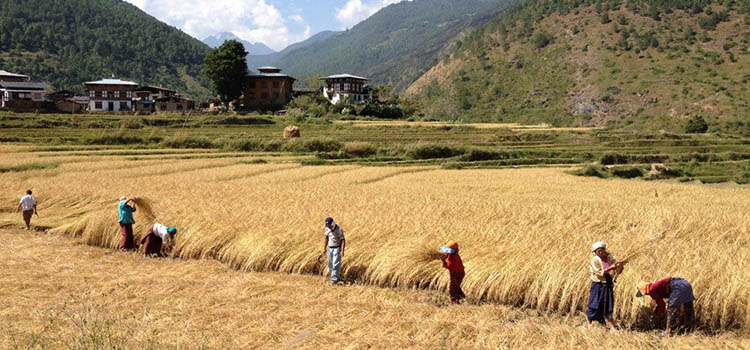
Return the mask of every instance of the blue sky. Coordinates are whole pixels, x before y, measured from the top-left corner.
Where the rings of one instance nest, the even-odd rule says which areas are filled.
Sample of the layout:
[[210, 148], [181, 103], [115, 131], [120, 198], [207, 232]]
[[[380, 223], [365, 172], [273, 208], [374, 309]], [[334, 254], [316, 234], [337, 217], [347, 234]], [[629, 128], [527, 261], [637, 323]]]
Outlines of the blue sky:
[[299, 42], [322, 30], [340, 30], [352, 27], [387, 5], [406, 0], [126, 0], [158, 19], [181, 29], [185, 32], [201, 40], [208, 36], [221, 32], [231, 32], [243, 39], [253, 42], [261, 42], [276, 50], [280, 50], [292, 43]]

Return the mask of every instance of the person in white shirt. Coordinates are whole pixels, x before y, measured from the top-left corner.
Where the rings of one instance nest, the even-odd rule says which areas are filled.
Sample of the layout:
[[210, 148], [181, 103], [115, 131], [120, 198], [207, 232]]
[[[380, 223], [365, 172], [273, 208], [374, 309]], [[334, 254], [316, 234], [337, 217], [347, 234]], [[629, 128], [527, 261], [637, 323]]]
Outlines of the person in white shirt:
[[25, 230], [30, 230], [31, 228], [30, 226], [32, 215], [36, 214], [38, 218], [37, 203], [36, 199], [32, 195], [32, 191], [27, 189], [26, 195], [22, 197], [18, 205], [17, 209], [22, 211], [24, 221], [26, 226]]
[[174, 241], [177, 230], [175, 227], [167, 227], [167, 226], [157, 222], [150, 226], [140, 243], [144, 246], [143, 255], [146, 256], [164, 256], [163, 251], [165, 251], [174, 244]]
[[336, 224], [333, 218], [329, 217], [325, 219], [326, 232], [325, 230], [325, 237], [324, 254], [326, 254], [328, 259], [328, 265], [331, 276], [331, 284], [335, 285], [339, 282], [341, 271], [342, 259], [344, 255], [346, 244], [344, 233], [340, 226]]

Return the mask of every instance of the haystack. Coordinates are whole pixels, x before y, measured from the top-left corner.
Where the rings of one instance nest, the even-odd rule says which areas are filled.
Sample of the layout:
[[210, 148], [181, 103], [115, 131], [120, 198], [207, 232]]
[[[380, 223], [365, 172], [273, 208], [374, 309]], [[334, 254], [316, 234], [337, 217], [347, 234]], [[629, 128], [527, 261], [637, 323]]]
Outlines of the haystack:
[[283, 131], [283, 136], [285, 139], [296, 138], [300, 137], [300, 131], [299, 127], [291, 125], [288, 125]]

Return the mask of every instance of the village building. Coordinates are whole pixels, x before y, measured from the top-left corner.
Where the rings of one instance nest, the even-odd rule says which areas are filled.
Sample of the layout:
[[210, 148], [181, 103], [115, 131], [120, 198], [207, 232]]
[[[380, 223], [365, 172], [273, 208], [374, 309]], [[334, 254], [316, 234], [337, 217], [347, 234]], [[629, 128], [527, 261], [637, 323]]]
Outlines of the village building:
[[46, 92], [50, 88], [47, 84], [38, 82], [22, 81], [0, 81], [0, 108], [16, 111], [30, 111], [41, 110], [45, 108]]
[[348, 98], [351, 102], [358, 103], [362, 103], [372, 99], [371, 90], [366, 84], [369, 79], [349, 74], [336, 74], [321, 79], [325, 80], [325, 85], [323, 88], [323, 94], [325, 98], [329, 100], [332, 104], [336, 104]]
[[93, 112], [112, 111], [131, 111], [132, 105], [132, 100], [134, 97], [134, 91], [138, 88], [138, 84], [133, 82], [116, 79], [103, 79], [98, 81], [92, 81], [82, 84], [88, 89], [89, 103], [89, 111]]
[[281, 69], [274, 67], [260, 67], [257, 74], [252, 74], [247, 77], [244, 88], [244, 103], [246, 108], [254, 109], [255, 108], [270, 108], [268, 109], [280, 108], [289, 103], [292, 97], [293, 85], [296, 79], [288, 75], [281, 73]]
[[195, 109], [195, 103], [194, 101], [182, 98], [179, 96], [174, 96], [170, 97], [164, 97], [155, 99], [154, 107], [156, 112], [179, 112], [190, 111]]
[[26, 82], [30, 80], [30, 77], [26, 75], [20, 74], [12, 73], [2, 70], [0, 70], [0, 81], [13, 82]]

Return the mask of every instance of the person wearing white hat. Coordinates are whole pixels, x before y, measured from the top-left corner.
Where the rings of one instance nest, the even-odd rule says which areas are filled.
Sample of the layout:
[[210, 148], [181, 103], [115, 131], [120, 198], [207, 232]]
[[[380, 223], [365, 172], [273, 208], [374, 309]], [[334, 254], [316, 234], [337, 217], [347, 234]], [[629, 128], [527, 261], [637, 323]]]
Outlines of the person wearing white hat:
[[[119, 219], [118, 222], [121, 234], [121, 238], [118, 244], [118, 249], [121, 251], [126, 251], [135, 249], [135, 245], [133, 233], [133, 225], [135, 222], [133, 214], [136, 210], [134, 198], [129, 198], [125, 196], [121, 196], [119, 201], [118, 208]], [[128, 204], [132, 202], [132, 206]]]
[[611, 254], [607, 251], [605, 242], [595, 242], [592, 246], [593, 257], [589, 268], [591, 283], [587, 314], [587, 318], [590, 324], [595, 321], [605, 325], [605, 320], [609, 321], [611, 328], [615, 325], [612, 316], [614, 309], [614, 297], [613, 286], [616, 276], [622, 272], [625, 262], [617, 262]]

